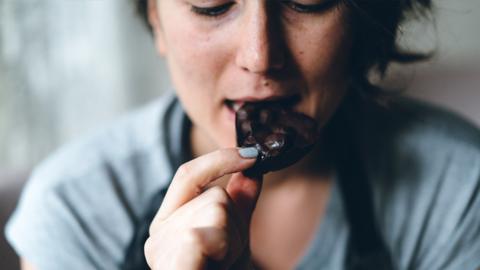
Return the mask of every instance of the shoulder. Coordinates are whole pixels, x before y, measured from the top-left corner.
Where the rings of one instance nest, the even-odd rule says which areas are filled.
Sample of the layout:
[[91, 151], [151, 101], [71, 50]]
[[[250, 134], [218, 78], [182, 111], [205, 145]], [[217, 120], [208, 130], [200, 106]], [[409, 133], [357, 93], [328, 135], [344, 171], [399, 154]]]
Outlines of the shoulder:
[[369, 108], [364, 115], [364, 123], [362, 134], [364, 145], [364, 151], [370, 154], [368, 158], [373, 158], [373, 162], [385, 165], [389, 164], [392, 166], [383, 166], [391, 170], [407, 170], [421, 175], [436, 172], [441, 168], [453, 168], [457, 165], [467, 171], [473, 172], [479, 169], [480, 161], [480, 130], [472, 123], [460, 116], [445, 109], [423, 102], [407, 98], [403, 98], [396, 101], [386, 108]]
[[[128, 181], [134, 181], [138, 184], [142, 184], [146, 174], [154, 173], [153, 168], [162, 168], [166, 174], [170, 170], [167, 160], [167, 150], [165, 146], [165, 123], [168, 117], [168, 111], [175, 101], [174, 95], [166, 95], [138, 109], [123, 116], [107, 126], [93, 132], [77, 140], [62, 147], [51, 155], [33, 171], [29, 185], [51, 191], [72, 186], [83, 185], [93, 187], [99, 184], [99, 179], [123, 182], [118, 184], [129, 184]], [[140, 175], [139, 171], [144, 171]]]
[[[364, 118], [361, 134], [367, 169], [371, 175], [375, 186], [381, 190], [388, 189], [392, 191], [411, 189], [411, 195], [417, 195], [422, 198], [434, 194], [429, 191], [442, 187], [446, 194], [463, 194], [458, 192], [469, 192], [480, 180], [480, 130], [467, 120], [447, 110], [419, 101], [405, 98], [395, 102], [386, 108], [375, 107], [367, 109]], [[423, 189], [428, 189], [423, 193]]]
[[465, 146], [472, 147], [477, 150], [480, 148], [480, 130], [473, 123], [458, 115], [446, 109], [421, 101], [408, 98], [401, 98], [391, 103], [386, 107], [372, 106], [368, 109], [365, 117], [367, 124], [375, 125], [374, 130], [379, 133], [386, 135], [385, 139], [396, 140], [412, 140], [419, 144], [422, 143], [432, 144], [441, 142], [446, 144], [439, 148], [447, 149], [451, 147]]
[[367, 162], [374, 192], [376, 210], [380, 225], [388, 243], [397, 257], [402, 267], [420, 269], [473, 269], [480, 266], [480, 258], [472, 255], [480, 253], [480, 213], [480, 132], [477, 127], [460, 116], [441, 108], [422, 102], [405, 98], [398, 101], [387, 109], [375, 109], [368, 112], [369, 121], [367, 125], [371, 130], [375, 130], [367, 144], [367, 148], [372, 149]]
[[[110, 268], [121, 261], [138, 221], [147, 213], [152, 197], [169, 182], [172, 169], [168, 160], [168, 154], [164, 143], [167, 130], [164, 128], [169, 109], [177, 100], [171, 95], [167, 95], [125, 116], [104, 128], [63, 147], [48, 158], [34, 170], [23, 192], [19, 203], [6, 229], [8, 239], [20, 255], [39, 267], [54, 269], [60, 265], [66, 266], [76, 263], [85, 268]], [[57, 264], [52, 266], [49, 262], [54, 258], [58, 258], [60, 253], [66, 253]], [[46, 248], [42, 245], [53, 245]]]

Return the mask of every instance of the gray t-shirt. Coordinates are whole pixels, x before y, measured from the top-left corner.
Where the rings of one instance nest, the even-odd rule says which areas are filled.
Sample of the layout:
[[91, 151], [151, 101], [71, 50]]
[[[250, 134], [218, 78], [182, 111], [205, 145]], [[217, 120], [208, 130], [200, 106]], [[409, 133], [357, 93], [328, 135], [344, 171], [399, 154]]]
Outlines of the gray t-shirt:
[[[20, 255], [39, 269], [134, 269], [135, 265], [125, 266], [133, 250], [143, 251], [143, 242], [138, 240], [138, 232], [148, 227], [149, 218], [158, 206], [176, 168], [188, 158], [188, 121], [175, 95], [168, 94], [144, 108], [125, 117], [111, 126], [78, 142], [64, 147], [35, 169], [23, 193], [18, 206], [6, 228], [7, 239]], [[480, 265], [480, 132], [470, 124], [450, 113], [412, 100], [405, 99], [388, 109], [377, 108], [363, 111], [359, 131], [365, 165], [371, 188], [375, 220], [396, 269], [423, 269], [427, 270], [454, 269], [478, 269]], [[315, 236], [297, 269], [345, 269], [345, 262], [349, 247], [348, 240], [351, 232], [337, 182], [334, 183], [325, 214]]]

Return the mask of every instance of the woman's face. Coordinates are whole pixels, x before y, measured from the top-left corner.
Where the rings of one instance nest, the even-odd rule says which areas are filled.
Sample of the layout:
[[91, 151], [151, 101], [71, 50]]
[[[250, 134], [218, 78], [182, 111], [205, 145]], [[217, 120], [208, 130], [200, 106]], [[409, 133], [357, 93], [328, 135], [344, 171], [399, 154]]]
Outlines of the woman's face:
[[235, 146], [234, 108], [247, 101], [271, 100], [289, 98], [298, 100], [292, 108], [317, 119], [322, 126], [327, 122], [341, 100], [346, 90], [346, 78], [351, 42], [349, 30], [346, 24], [347, 11], [343, 4], [336, 4], [329, 0], [305, 0], [291, 1], [269, 0], [151, 0], [149, 7], [149, 18], [154, 31], [157, 50], [165, 57], [178, 95], [195, 128], [218, 148]]

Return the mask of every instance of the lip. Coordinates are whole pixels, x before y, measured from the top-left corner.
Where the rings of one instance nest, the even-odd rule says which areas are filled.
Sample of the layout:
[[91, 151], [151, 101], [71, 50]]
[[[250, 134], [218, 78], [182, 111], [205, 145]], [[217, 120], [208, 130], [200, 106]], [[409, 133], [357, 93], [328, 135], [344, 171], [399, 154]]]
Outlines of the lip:
[[251, 103], [277, 103], [285, 107], [293, 107], [298, 104], [301, 99], [300, 95], [296, 95], [282, 96], [274, 96], [266, 97], [262, 98], [249, 96], [240, 98], [231, 99], [227, 98], [224, 100], [224, 104], [229, 108], [235, 112], [239, 108], [244, 104], [248, 102]]
[[234, 99], [226, 98], [223, 101], [223, 111], [226, 115], [229, 122], [234, 122], [235, 120], [237, 110], [246, 103], [276, 103], [285, 108], [289, 108], [297, 112], [297, 106], [301, 102], [301, 97], [298, 93], [294, 95], [286, 95], [280, 96], [280, 95], [264, 97], [247, 96], [235, 98]]
[[231, 122], [235, 121], [236, 113], [236, 112], [233, 107], [224, 103], [222, 107], [222, 110], [225, 114], [226, 115], [226, 119], [230, 122]]
[[240, 97], [226, 98], [226, 100], [230, 100], [238, 102], [263, 102], [274, 101], [283, 100], [296, 97], [298, 94], [296, 95], [279, 95], [263, 97], [248, 96]]

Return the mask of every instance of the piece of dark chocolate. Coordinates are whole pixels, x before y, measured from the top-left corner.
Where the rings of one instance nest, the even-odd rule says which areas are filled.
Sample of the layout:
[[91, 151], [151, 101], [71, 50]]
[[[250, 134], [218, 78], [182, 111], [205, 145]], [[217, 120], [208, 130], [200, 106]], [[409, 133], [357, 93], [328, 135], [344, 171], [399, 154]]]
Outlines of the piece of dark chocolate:
[[308, 116], [291, 110], [273, 102], [257, 102], [253, 103], [245, 103], [236, 113], [236, 123], [237, 145], [241, 147], [254, 147], [258, 149], [259, 155], [254, 166], [243, 172], [247, 175], [255, 176], [282, 169], [291, 165], [298, 161], [310, 151], [313, 147], [318, 138], [318, 129], [316, 121]]

